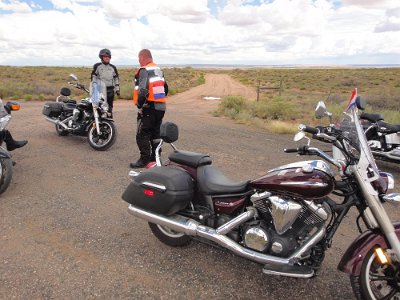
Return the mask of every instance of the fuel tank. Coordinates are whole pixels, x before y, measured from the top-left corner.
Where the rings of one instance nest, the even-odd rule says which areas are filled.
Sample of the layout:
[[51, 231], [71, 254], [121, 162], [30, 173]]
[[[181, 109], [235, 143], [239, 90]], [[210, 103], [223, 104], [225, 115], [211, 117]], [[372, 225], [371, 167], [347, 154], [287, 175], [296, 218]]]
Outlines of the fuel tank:
[[91, 103], [90, 102], [86, 100], [83, 100], [79, 103], [78, 103], [77, 107], [83, 110], [89, 109], [91, 107]]
[[250, 182], [250, 186], [256, 189], [260, 189], [270, 191], [289, 194], [303, 198], [312, 199], [316, 199], [324, 197], [331, 193], [334, 187], [334, 174], [329, 167], [328, 164], [321, 160], [313, 160], [311, 161], [304, 161], [288, 164], [271, 170], [265, 175]]

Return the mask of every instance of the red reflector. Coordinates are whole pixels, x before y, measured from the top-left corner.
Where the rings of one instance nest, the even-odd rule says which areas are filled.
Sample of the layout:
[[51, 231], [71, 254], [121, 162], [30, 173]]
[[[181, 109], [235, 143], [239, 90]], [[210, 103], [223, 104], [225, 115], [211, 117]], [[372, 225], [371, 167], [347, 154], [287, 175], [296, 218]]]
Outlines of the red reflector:
[[145, 195], [150, 196], [154, 196], [155, 194], [155, 192], [151, 190], [145, 189], [144, 192]]

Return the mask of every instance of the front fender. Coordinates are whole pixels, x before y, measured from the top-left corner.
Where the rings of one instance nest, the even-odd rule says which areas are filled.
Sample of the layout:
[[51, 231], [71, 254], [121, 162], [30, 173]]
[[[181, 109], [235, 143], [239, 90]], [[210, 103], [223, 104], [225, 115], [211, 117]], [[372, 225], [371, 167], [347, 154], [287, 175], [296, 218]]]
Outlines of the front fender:
[[11, 156], [9, 152], [7, 150], [0, 146], [0, 158], [11, 158]]
[[[356, 276], [360, 276], [362, 263], [366, 255], [373, 247], [378, 246], [383, 248], [387, 248], [388, 244], [385, 237], [380, 233], [376, 231], [367, 230], [367, 231], [358, 236], [349, 247], [343, 256], [338, 266], [338, 270]], [[394, 226], [397, 237], [400, 239], [400, 223], [396, 223]]]

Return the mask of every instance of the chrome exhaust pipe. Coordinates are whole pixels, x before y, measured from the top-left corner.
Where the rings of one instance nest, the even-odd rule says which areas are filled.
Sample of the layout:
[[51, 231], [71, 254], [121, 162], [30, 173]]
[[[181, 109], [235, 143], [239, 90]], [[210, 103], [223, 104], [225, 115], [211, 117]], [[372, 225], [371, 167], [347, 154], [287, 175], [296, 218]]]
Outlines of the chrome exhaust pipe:
[[226, 234], [233, 229], [254, 216], [256, 212], [254, 208], [247, 211], [216, 229], [203, 225], [196, 221], [179, 215], [167, 216], [158, 215], [141, 209], [132, 205], [129, 205], [128, 209], [131, 214], [152, 223], [167, 227], [177, 232], [183, 233], [187, 235], [201, 237], [214, 242], [223, 247], [228, 249], [237, 255], [258, 263], [276, 265], [292, 265], [301, 259], [304, 253], [321, 240], [325, 234], [325, 228], [323, 227], [319, 230], [299, 249], [291, 256], [289, 258], [285, 258], [264, 254], [244, 247], [239, 244], [225, 235]]
[[50, 122], [63, 127], [64, 129], [69, 130], [70, 128], [62, 122], [58, 120], [52, 119], [48, 117], [45, 117], [46, 120]]
[[391, 154], [391, 150], [390, 152], [371, 151], [373, 155], [380, 156], [378, 157], [383, 157], [389, 159], [397, 161], [400, 161], [400, 156], [394, 155]]

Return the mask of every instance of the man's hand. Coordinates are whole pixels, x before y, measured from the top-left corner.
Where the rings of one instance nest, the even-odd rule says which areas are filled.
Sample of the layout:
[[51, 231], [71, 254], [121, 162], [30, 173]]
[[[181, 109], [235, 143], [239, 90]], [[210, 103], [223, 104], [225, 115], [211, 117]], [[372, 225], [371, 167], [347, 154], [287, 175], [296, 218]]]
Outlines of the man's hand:
[[141, 117], [143, 113], [142, 111], [142, 108], [138, 108], [138, 113]]

